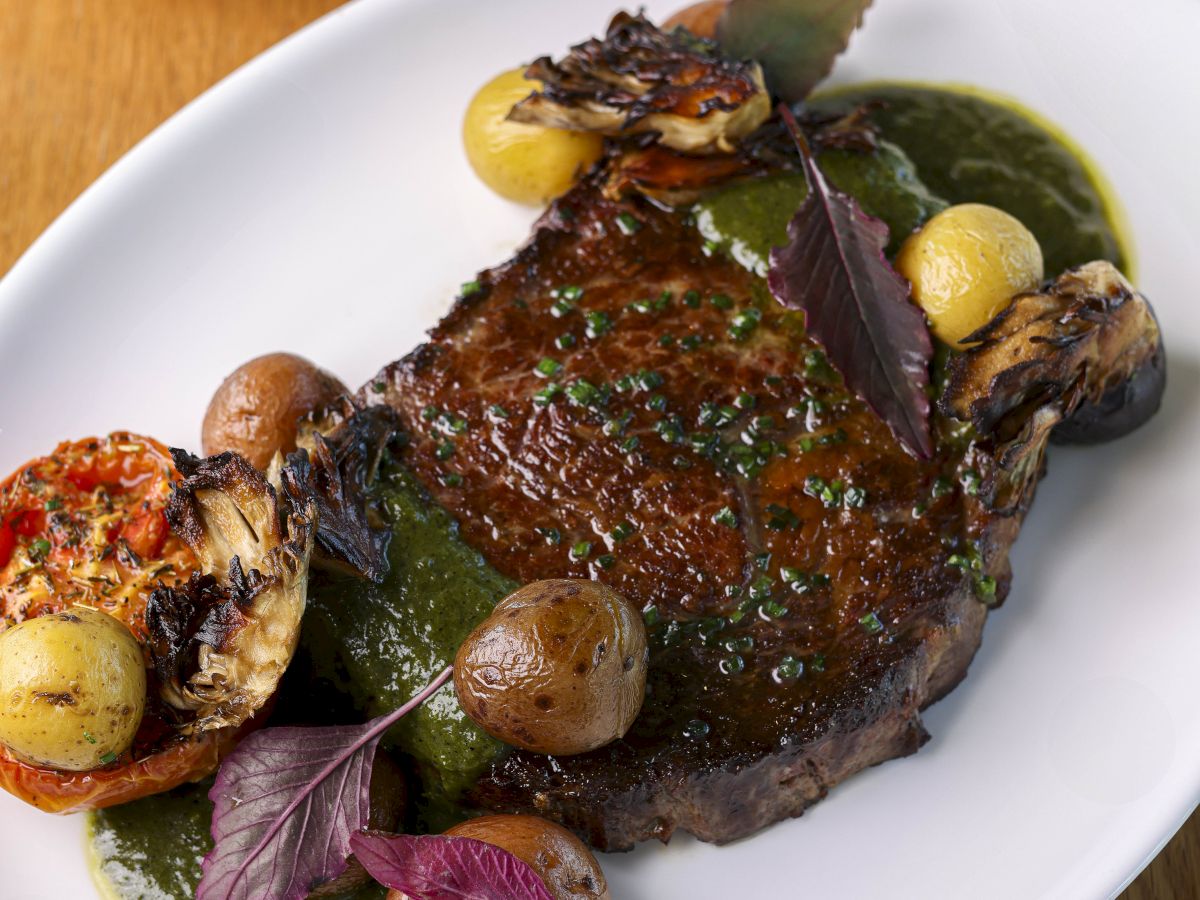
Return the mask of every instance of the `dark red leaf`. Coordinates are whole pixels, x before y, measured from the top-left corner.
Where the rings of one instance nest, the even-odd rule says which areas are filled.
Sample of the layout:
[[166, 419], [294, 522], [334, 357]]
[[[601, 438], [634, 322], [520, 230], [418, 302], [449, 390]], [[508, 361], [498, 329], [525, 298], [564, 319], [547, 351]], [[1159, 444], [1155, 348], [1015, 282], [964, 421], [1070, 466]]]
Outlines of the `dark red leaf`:
[[820, 80], [829, 73], [837, 56], [846, 49], [851, 33], [859, 26], [871, 0], [732, 0], [718, 23], [717, 39], [725, 53], [736, 58], [753, 58], [763, 66], [770, 90], [793, 103], [803, 100]]
[[920, 458], [929, 458], [933, 451], [929, 422], [930, 403], [927, 394], [933, 347], [923, 313], [910, 299], [910, 286], [892, 267], [882, 252], [888, 241], [888, 226], [865, 213], [854, 199], [832, 188], [823, 177], [790, 110], [781, 105], [781, 111], [799, 146], [810, 192], [787, 227], [788, 244], [769, 253], [768, 285], [782, 305], [804, 311], [808, 333], [819, 342], [848, 385], [888, 426], [898, 441]]
[[380, 737], [389, 727], [442, 687], [452, 674], [449, 666], [416, 696], [395, 711], [358, 726], [268, 728], [250, 735], [225, 759], [209, 795], [214, 805], [211, 831], [216, 846], [204, 859], [196, 900], [302, 900], [312, 888], [341, 874], [346, 868], [352, 834], [365, 827], [368, 819], [368, 791], [375, 751]]
[[413, 900], [554, 900], [544, 883], [532, 867], [506, 850], [478, 840], [440, 835], [417, 836], [359, 833], [351, 836], [351, 848], [356, 858], [377, 882], [406, 894]]

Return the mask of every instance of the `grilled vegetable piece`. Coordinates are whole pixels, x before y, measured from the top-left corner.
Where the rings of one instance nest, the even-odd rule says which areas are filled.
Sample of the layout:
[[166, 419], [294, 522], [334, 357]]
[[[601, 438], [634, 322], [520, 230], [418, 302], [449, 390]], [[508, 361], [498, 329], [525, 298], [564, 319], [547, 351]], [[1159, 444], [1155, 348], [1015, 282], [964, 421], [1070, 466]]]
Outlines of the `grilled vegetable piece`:
[[167, 508], [167, 520], [200, 561], [203, 574], [195, 573], [184, 587], [162, 587], [152, 594], [147, 609], [147, 625], [152, 638], [151, 649], [164, 700], [174, 708], [196, 714], [189, 728], [202, 731], [241, 724], [270, 699], [294, 652], [305, 603], [309, 560], [313, 545], [316, 508], [312, 501], [281, 511], [274, 488], [246, 459], [232, 452], [201, 460], [182, 451], [173, 451], [174, 464], [184, 475]]
[[368, 494], [387, 446], [399, 434], [399, 421], [393, 410], [383, 407], [360, 411], [348, 404], [344, 408], [345, 418], [335, 417], [327, 435], [311, 427], [306, 428], [299, 437], [300, 450], [290, 455], [279, 474], [279, 483], [284, 494], [294, 505], [301, 506], [311, 501], [317, 509], [316, 544], [314, 550], [314, 564], [358, 575], [379, 584], [385, 579], [388, 569], [387, 548], [392, 532], [372, 515]]
[[[199, 564], [195, 556], [168, 527], [164, 512], [177, 473], [166, 447], [149, 438], [123, 431], [108, 436], [61, 443], [50, 455], [31, 461], [0, 484], [0, 599], [6, 623], [13, 624], [62, 611], [74, 604], [92, 607], [122, 620], [140, 642], [146, 641], [145, 610], [150, 594], [160, 583], [182, 585]], [[81, 774], [24, 763], [0, 747], [0, 786], [27, 803], [49, 812], [64, 813], [128, 802], [204, 776], [215, 768], [220, 754], [231, 744], [235, 734], [226, 731], [184, 736], [176, 731], [177, 714], [150, 693], [132, 748], [111, 764]]]
[[758, 63], [733, 61], [720, 56], [716, 45], [683, 32], [665, 33], [643, 16], [620, 12], [613, 18], [604, 39], [592, 39], [576, 46], [558, 63], [545, 56], [532, 63], [525, 76], [542, 82], [542, 88], [515, 106], [509, 116], [514, 121], [622, 137], [655, 132], [664, 146], [691, 153], [732, 153], [738, 141], [761, 125], [770, 116], [770, 101]]
[[1047, 440], [1058, 427], [1065, 427], [1067, 440], [1092, 441], [1117, 437], [1141, 425], [1157, 411], [1165, 384], [1165, 357], [1160, 330], [1149, 302], [1107, 261], [1096, 261], [1067, 271], [1044, 291], [1018, 295], [993, 321], [966, 339], [982, 343], [949, 362], [947, 386], [940, 403], [944, 413], [973, 423], [978, 433], [991, 443], [1003, 477], [996, 478], [988, 491], [994, 509], [1009, 509], [1038, 478]]

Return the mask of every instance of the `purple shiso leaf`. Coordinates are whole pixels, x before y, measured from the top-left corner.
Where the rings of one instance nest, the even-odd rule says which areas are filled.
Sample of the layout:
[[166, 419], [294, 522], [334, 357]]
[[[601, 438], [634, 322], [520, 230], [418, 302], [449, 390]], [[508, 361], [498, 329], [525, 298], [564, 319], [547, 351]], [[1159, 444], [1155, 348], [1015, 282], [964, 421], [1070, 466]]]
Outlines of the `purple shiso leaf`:
[[354, 833], [349, 842], [356, 858], [374, 879], [385, 886], [402, 891], [412, 900], [554, 900], [544, 883], [533, 868], [510, 852], [479, 840], [441, 835], [415, 836]]
[[832, 365], [841, 373], [848, 387], [886, 423], [897, 440], [912, 453], [926, 460], [934, 454], [929, 422], [930, 406], [927, 392], [933, 347], [923, 313], [910, 299], [910, 286], [892, 267], [882, 252], [888, 241], [888, 226], [865, 213], [854, 199], [834, 189], [825, 181], [790, 110], [782, 104], [780, 110], [800, 150], [810, 193], [787, 226], [788, 244], [770, 250], [768, 284], [773, 295], [785, 306], [804, 311], [807, 332], [822, 345]]
[[314, 887], [341, 874], [347, 866], [351, 835], [365, 827], [368, 820], [368, 793], [375, 750], [384, 731], [446, 684], [453, 670], [448, 666], [429, 685], [396, 711], [356, 726], [268, 728], [250, 735], [224, 760], [209, 796], [214, 805], [211, 832], [216, 846], [204, 859], [196, 900], [301, 900]]
[[763, 66], [769, 87], [774, 93], [793, 103], [803, 100], [817, 83], [829, 73], [837, 56], [844, 51], [854, 30], [859, 27], [871, 0], [733, 0], [720, 17], [717, 27], [717, 40], [726, 54], [736, 58], [756, 59]]

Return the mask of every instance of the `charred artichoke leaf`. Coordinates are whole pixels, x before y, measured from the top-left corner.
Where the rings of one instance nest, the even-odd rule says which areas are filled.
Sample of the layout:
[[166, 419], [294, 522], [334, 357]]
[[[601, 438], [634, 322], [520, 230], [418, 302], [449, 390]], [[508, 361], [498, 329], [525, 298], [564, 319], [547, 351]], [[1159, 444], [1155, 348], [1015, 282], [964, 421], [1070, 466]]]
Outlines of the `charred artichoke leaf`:
[[[1023, 508], [1042, 469], [1046, 444], [1054, 429], [1083, 410], [1101, 407], [1133, 381], [1162, 370], [1163, 351], [1160, 331], [1149, 302], [1107, 261], [1096, 261], [1065, 272], [1045, 290], [1019, 295], [996, 318], [965, 340], [979, 343], [949, 361], [947, 384], [939, 405], [944, 414], [972, 423], [989, 448], [999, 470], [986, 488], [990, 506], [1002, 512]], [[1140, 398], [1141, 407], [1130, 421], [1140, 424], [1157, 410], [1162, 384], [1161, 377], [1153, 396]]]
[[344, 411], [326, 435], [315, 427], [304, 430], [300, 439], [300, 449], [289, 455], [279, 474], [282, 491], [291, 503], [301, 506], [311, 502], [317, 509], [316, 546], [314, 552], [314, 565], [322, 565], [360, 575], [377, 583], [382, 582], [388, 571], [387, 549], [391, 531], [380, 523], [372, 523], [369, 489], [388, 444], [399, 435], [399, 419], [391, 407], [377, 406], [366, 409]]
[[612, 19], [604, 39], [594, 38], [572, 48], [568, 55], [556, 63], [547, 56], [537, 60], [526, 70], [526, 77], [542, 82], [542, 88], [515, 106], [508, 117], [514, 121], [621, 137], [654, 132], [662, 145], [689, 153], [733, 153], [739, 140], [759, 127], [770, 116], [771, 106], [759, 63], [722, 58], [715, 43], [694, 37], [682, 29], [664, 33], [643, 16], [620, 12]]
[[294, 653], [306, 600], [308, 569], [315, 531], [316, 504], [290, 504], [281, 509], [276, 493], [264, 477], [241, 456], [229, 452], [202, 460], [175, 449], [173, 459], [185, 479], [177, 484], [165, 512], [170, 526], [195, 553], [201, 570], [180, 588], [161, 586], [148, 599], [146, 618], [152, 656], [164, 700], [175, 709], [195, 715], [187, 729], [200, 731], [239, 725], [271, 698]]

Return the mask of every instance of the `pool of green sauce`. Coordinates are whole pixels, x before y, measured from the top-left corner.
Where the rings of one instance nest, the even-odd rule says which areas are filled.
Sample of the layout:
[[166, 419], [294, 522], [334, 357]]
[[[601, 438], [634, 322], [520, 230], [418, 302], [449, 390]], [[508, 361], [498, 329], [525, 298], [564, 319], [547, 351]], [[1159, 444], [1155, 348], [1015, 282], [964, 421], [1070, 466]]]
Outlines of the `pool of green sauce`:
[[[331, 697], [355, 713], [341, 718], [356, 721], [388, 712], [403, 704], [452, 660], [459, 644], [500, 598], [515, 588], [459, 539], [454, 518], [430, 500], [408, 472], [394, 463], [383, 466], [373, 494], [393, 534], [389, 546], [390, 572], [383, 585], [314, 572], [299, 652], [286, 689], [295, 696], [281, 699], [281, 706], [331, 708]], [[129, 900], [193, 897], [202, 859], [210, 848], [208, 785], [196, 785], [90, 814], [89, 842], [94, 876], [105, 897]], [[423, 801], [412, 813], [428, 830], [439, 830], [457, 819], [454, 797], [504, 751], [504, 746], [487, 735], [463, 714], [449, 685], [386, 734], [382, 745], [411, 761]], [[369, 889], [350, 896], [357, 900], [384, 895]]]
[[[1043, 246], [1047, 276], [1098, 257], [1128, 267], [1113, 209], [1085, 161], [1064, 140], [1011, 105], [960, 91], [893, 85], [867, 85], [827, 94], [812, 105], [826, 109], [847, 108], [869, 99], [884, 99], [886, 106], [872, 115], [883, 136], [878, 152], [826, 151], [819, 160], [828, 179], [889, 225], [893, 254], [905, 237], [949, 203], [984, 202], [1004, 208], [1027, 224]], [[403, 467], [386, 465], [374, 490], [382, 513], [394, 531], [389, 550], [391, 572], [383, 585], [314, 572], [301, 643], [289, 689], [318, 709], [351, 709], [353, 721], [391, 711], [406, 701], [452, 660], [459, 643], [513, 586], [459, 539], [454, 519], [430, 500]], [[90, 850], [97, 883], [106, 897], [124, 900], [193, 897], [202, 859], [210, 847], [207, 785], [196, 785], [90, 815]], [[464, 716], [448, 686], [386, 735], [383, 745], [410, 760], [420, 784], [419, 820], [433, 831], [454, 817], [454, 797], [505, 751]], [[698, 203], [693, 211], [698, 228], [712, 244], [762, 276], [770, 248], [786, 242], [786, 223], [807, 193], [802, 175], [784, 173], [722, 189]], [[372, 889], [353, 896], [357, 900], [383, 895]]]
[[[395, 465], [383, 467], [375, 492], [392, 533], [389, 549], [390, 571], [384, 585], [373, 585], [354, 578], [314, 574], [301, 642], [315, 674], [330, 681], [367, 718], [387, 713], [402, 705], [450, 663], [464, 638], [516, 584], [498, 574], [481, 555], [460, 540], [456, 521], [429, 498], [406, 470]], [[385, 734], [384, 747], [401, 752], [416, 763], [425, 799], [450, 801], [503, 752], [503, 745], [488, 736], [463, 713], [449, 684]]]
[[[1123, 244], [1116, 209], [1088, 161], [1064, 138], [1019, 106], [970, 91], [905, 85], [875, 84], [843, 88], [824, 94], [809, 105], [819, 111], [848, 111], [867, 101], [883, 101], [870, 115], [882, 137], [877, 153], [831, 150], [819, 155], [821, 169], [832, 184], [856, 198], [867, 212], [889, 224], [889, 255], [894, 254], [905, 237], [948, 204], [979, 202], [1001, 207], [1022, 221], [1036, 235], [1043, 250], [1046, 276], [1053, 277], [1068, 267], [1106, 258], [1128, 273], [1131, 260]], [[701, 200], [694, 209], [697, 226], [705, 238], [760, 275], [765, 274], [769, 250], [786, 242], [786, 224], [808, 191], [801, 174], [781, 174], [732, 186]]]

